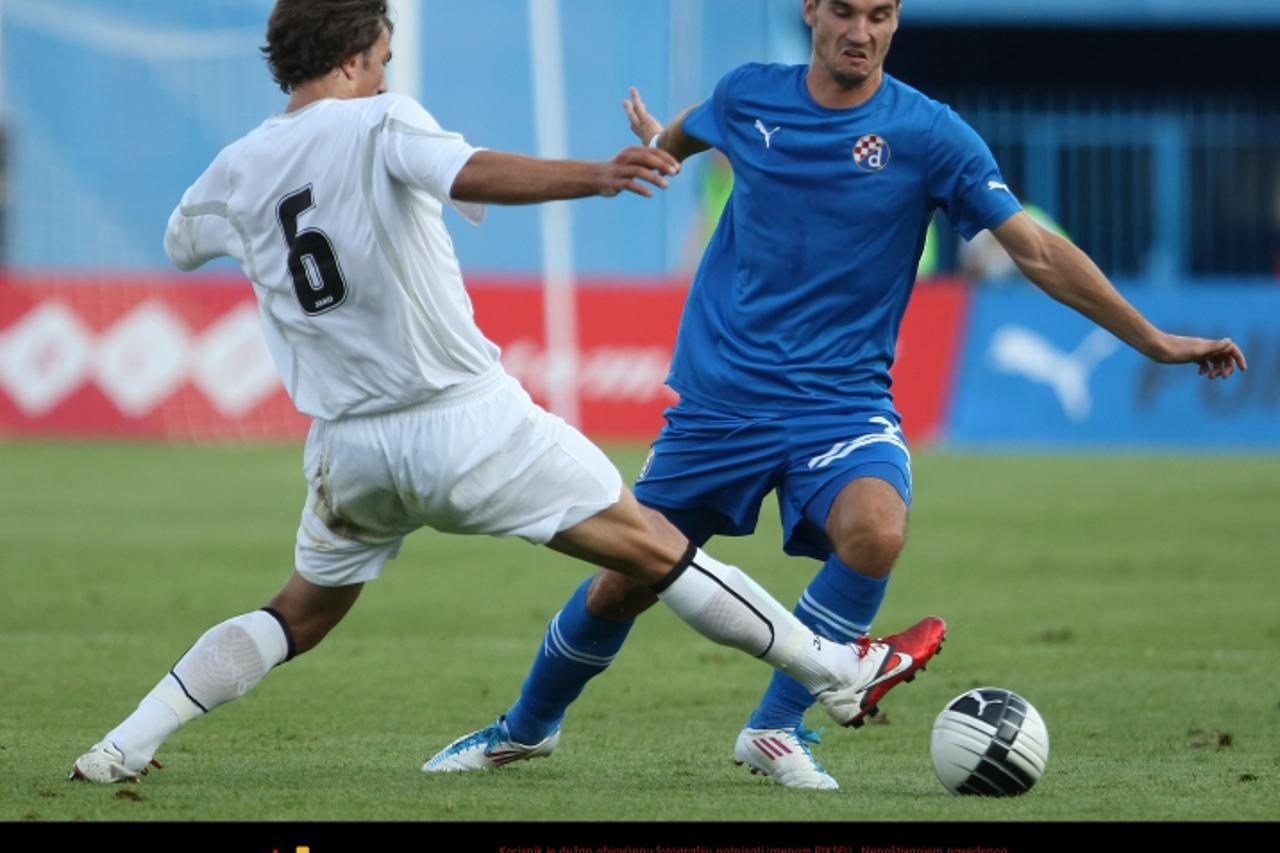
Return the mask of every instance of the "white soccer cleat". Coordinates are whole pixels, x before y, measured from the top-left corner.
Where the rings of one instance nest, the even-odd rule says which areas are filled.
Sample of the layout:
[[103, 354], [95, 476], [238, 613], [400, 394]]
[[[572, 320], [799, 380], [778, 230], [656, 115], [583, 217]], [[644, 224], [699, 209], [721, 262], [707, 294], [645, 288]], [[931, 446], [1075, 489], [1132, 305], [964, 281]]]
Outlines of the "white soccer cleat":
[[821, 742], [818, 734], [802, 726], [791, 729], [761, 729], [745, 728], [739, 734], [735, 748], [734, 759], [737, 765], [749, 765], [753, 774], [762, 774], [789, 788], [832, 790], [839, 789], [838, 783], [813, 756], [808, 744]]
[[[94, 745], [91, 750], [75, 761], [69, 778], [95, 783], [108, 784], [126, 782], [137, 782], [147, 771], [146, 767], [138, 771], [131, 770], [126, 766], [123, 752], [107, 740]], [[153, 760], [151, 764], [159, 768], [159, 764]]]
[[894, 686], [912, 680], [939, 651], [946, 635], [946, 624], [941, 618], [930, 616], [903, 632], [879, 639], [860, 638], [849, 646], [851, 653], [859, 658], [855, 665], [856, 676], [851, 682], [837, 685], [815, 696], [834, 720], [842, 725], [856, 728], [863, 725], [866, 717], [878, 714], [878, 703]]
[[537, 744], [525, 745], [511, 741], [504, 717], [500, 717], [495, 723], [459, 738], [440, 751], [423, 765], [422, 770], [429, 773], [442, 772], [458, 772], [497, 769], [511, 762], [547, 756], [555, 750], [560, 740], [560, 728]]

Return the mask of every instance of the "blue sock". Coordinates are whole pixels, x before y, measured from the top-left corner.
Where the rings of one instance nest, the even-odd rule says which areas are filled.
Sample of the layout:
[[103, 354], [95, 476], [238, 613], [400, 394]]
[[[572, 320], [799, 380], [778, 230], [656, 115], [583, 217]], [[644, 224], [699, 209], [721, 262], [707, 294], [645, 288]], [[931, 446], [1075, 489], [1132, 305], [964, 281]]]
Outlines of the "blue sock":
[[569, 705], [580, 695], [588, 680], [606, 669], [623, 645], [634, 621], [614, 622], [593, 616], [586, 608], [590, 578], [580, 586], [558, 614], [551, 621], [532, 668], [522, 688], [521, 696], [505, 716], [511, 740], [524, 744], [536, 744], [551, 734], [560, 724]]
[[[846, 566], [833, 554], [802, 595], [794, 612], [801, 622], [823, 637], [842, 643], [847, 643], [867, 634], [885, 596], [888, 578], [879, 579], [867, 577]], [[802, 723], [806, 711], [813, 702], [812, 697], [801, 684], [780, 671], [775, 671], [768, 689], [746, 725], [752, 728], [794, 728]]]

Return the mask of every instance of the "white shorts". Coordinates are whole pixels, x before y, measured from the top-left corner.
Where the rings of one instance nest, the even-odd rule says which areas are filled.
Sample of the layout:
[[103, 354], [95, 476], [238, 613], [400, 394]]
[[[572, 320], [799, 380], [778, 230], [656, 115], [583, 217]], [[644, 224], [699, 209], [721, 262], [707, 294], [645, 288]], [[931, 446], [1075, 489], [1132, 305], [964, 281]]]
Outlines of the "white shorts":
[[622, 494], [622, 478], [608, 458], [576, 429], [537, 406], [513, 377], [498, 369], [421, 405], [386, 414], [313, 422], [306, 444], [304, 467], [311, 487], [297, 535], [296, 568], [308, 581], [328, 588], [366, 582], [378, 578], [387, 561], [397, 555], [405, 535], [424, 526], [444, 532], [521, 537], [537, 545], [615, 504]]

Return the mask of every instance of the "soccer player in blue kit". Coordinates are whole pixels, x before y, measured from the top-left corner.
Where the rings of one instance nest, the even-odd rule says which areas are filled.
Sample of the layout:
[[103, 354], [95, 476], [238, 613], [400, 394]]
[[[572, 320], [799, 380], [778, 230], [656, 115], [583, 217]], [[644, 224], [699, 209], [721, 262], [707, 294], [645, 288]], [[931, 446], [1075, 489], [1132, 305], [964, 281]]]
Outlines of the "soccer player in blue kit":
[[[746, 64], [725, 75], [710, 98], [664, 127], [650, 116], [635, 89], [625, 107], [636, 136], [682, 160], [714, 146], [730, 160], [736, 178], [733, 193], [694, 280], [684, 312], [668, 383], [680, 395], [634, 487], [640, 503], [659, 510], [694, 542], [753, 532], [762, 499], [776, 491], [783, 524], [785, 553], [824, 561], [794, 612], [817, 633], [843, 643], [865, 638], [882, 601], [888, 576], [905, 543], [912, 495], [910, 457], [890, 389], [895, 346], [930, 220], [939, 207], [966, 240], [988, 228], [1031, 282], [1159, 363], [1197, 363], [1203, 376], [1223, 379], [1247, 364], [1234, 342], [1169, 335], [1154, 327], [1119, 294], [1083, 251], [1033, 222], [1010, 192], [986, 144], [955, 112], [886, 74], [882, 66], [899, 23], [900, 0], [803, 0], [803, 14], [813, 33], [809, 66]], [[554, 751], [567, 707], [620, 650], [634, 617], [658, 600], [648, 589], [620, 575], [602, 572], [582, 585], [552, 621], [517, 703], [493, 724], [452, 742], [424, 765], [426, 772], [480, 770]], [[734, 760], [789, 787], [835, 789], [839, 784], [814, 758], [803, 716], [813, 700], [799, 684], [779, 671], [737, 738]]]

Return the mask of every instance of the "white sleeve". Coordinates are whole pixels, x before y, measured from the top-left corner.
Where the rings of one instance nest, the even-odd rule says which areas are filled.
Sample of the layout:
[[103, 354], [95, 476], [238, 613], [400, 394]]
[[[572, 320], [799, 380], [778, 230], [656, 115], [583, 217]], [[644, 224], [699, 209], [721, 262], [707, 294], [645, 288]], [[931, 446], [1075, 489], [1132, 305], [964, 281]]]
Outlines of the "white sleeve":
[[184, 271], [193, 270], [213, 259], [226, 255], [235, 256], [239, 238], [228, 219], [227, 210], [229, 183], [224, 152], [185, 193], [169, 219], [164, 239], [166, 253], [175, 266]]
[[443, 203], [452, 205], [469, 221], [477, 224], [483, 220], [486, 207], [482, 204], [456, 201], [451, 195], [452, 186], [462, 168], [478, 149], [468, 144], [460, 134], [443, 130], [432, 116], [415, 101], [402, 97], [388, 113], [382, 136], [388, 169], [394, 178], [406, 184], [423, 189]]

